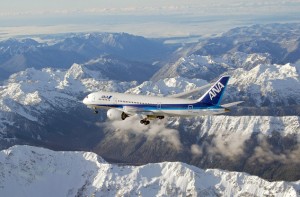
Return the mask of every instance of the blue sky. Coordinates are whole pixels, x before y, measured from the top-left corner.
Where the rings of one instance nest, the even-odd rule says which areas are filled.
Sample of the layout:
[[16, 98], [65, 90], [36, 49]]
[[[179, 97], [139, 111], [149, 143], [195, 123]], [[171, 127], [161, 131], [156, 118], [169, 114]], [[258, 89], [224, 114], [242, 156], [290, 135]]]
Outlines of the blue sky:
[[127, 0], [50, 0], [0, 0], [1, 4], [0, 9], [0, 33], [3, 32], [15, 34], [28, 33], [34, 34], [45, 33], [58, 33], [76, 31], [120, 31], [152, 37], [169, 36], [182, 36], [198, 34], [202, 35], [216, 33], [236, 26], [260, 23], [283, 22], [298, 22], [300, 18], [300, 0], [266, 0], [262, 1], [254, 0], [250, 1], [234, 0], [208, 0], [204, 1], [196, 0], [153, 0], [149, 1]]

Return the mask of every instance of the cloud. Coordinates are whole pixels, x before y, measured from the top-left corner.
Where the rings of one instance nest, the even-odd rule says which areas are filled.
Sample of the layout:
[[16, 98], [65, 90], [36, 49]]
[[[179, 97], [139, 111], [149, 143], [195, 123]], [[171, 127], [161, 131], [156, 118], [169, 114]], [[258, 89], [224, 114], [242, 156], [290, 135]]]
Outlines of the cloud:
[[284, 164], [290, 164], [294, 163], [295, 164], [299, 164], [300, 162], [300, 143], [299, 145], [300, 139], [300, 135], [297, 136], [298, 140], [298, 141], [295, 147], [291, 150], [286, 150], [276, 153], [273, 149], [272, 145], [268, 144], [267, 137], [260, 133], [258, 137], [259, 141], [259, 145], [254, 149], [254, 155], [249, 159], [253, 161], [257, 160], [261, 163], [265, 163], [280, 162]]
[[168, 37], [179, 36], [200, 35], [204, 36], [214, 34], [218, 34], [235, 27], [258, 23], [289, 22], [299, 22], [299, 14], [300, 2], [294, 1], [256, 1], [246, 2], [239, 0], [213, 1], [205, 2], [191, 1], [185, 4], [180, 1], [163, 3], [159, 2], [155, 3], [141, 3], [127, 4], [123, 6], [106, 4], [88, 3], [82, 1], [80, 5], [63, 3], [59, 4], [55, 4], [50, 7], [42, 4], [33, 8], [30, 6], [21, 6], [16, 9], [14, 4], [10, 6], [5, 5], [0, 8], [0, 22], [2, 25], [1, 31], [12, 36], [39, 34], [98, 31], [117, 32], [123, 32], [150, 37]]
[[[241, 156], [245, 154], [245, 149], [249, 144], [245, 143], [252, 136], [248, 135], [244, 135], [233, 133], [226, 136], [219, 135], [213, 138], [211, 144], [206, 143], [205, 145], [201, 146], [193, 146], [191, 151], [194, 155], [197, 151], [202, 154], [203, 147], [207, 147], [206, 148], [210, 154], [220, 154], [225, 157], [231, 160], [239, 160]], [[263, 134], [259, 134], [257, 138], [259, 143], [254, 149], [253, 153], [249, 160], [252, 161], [258, 161], [265, 164], [265, 163], [280, 162], [284, 164], [300, 164], [300, 135], [296, 136], [298, 140], [296, 145], [292, 149], [280, 150], [275, 151], [273, 145], [268, 142], [269, 137]]]
[[[292, 148], [287, 148], [282, 150], [274, 149], [274, 145], [269, 143], [268, 140], [270, 136], [261, 133], [256, 136], [259, 144], [255, 144], [256, 141], [252, 132], [222, 132], [222, 134], [216, 134], [215, 136], [209, 135], [208, 140], [212, 136], [211, 141], [202, 140], [202, 144], [192, 144], [188, 147], [193, 157], [200, 157], [207, 154], [212, 155], [219, 155], [232, 161], [240, 160], [245, 154], [249, 154], [246, 150], [251, 150], [249, 161], [264, 163], [280, 162], [284, 164], [300, 164], [300, 135], [295, 136], [296, 142]], [[128, 143], [130, 140], [129, 136], [132, 134], [145, 136], [149, 142], [150, 141], [160, 139], [164, 141], [178, 151], [183, 150], [183, 144], [181, 143], [178, 130], [169, 128], [172, 121], [164, 120], [155, 120], [151, 122], [151, 124], [146, 126], [139, 123], [140, 118], [134, 116], [122, 121], [109, 121], [105, 123], [105, 128], [114, 130], [114, 137]], [[281, 138], [287, 138], [287, 136], [281, 136]], [[254, 143], [246, 143], [249, 140]], [[181, 120], [181, 124], [185, 124]]]
[[73, 3], [64, 2], [57, 4], [49, 2], [41, 4], [31, 3], [36, 5], [33, 8], [30, 3], [25, 4], [23, 3], [13, 4], [10, 2], [0, 8], [0, 16], [22, 16], [30, 15], [34, 16], [43, 15], [75, 15], [79, 14], [83, 15], [90, 14], [94, 15], [113, 14], [126, 14], [141, 15], [158, 14], [162, 15], [175, 14], [183, 14], [204, 15], [202, 14], [211, 15], [231, 15], [236, 14], [271, 13], [275, 14], [279, 12], [283, 12], [288, 13], [292, 11], [297, 11], [300, 5], [299, 1], [295, 0], [288, 0], [284, 1], [278, 0], [270, 0], [260, 1], [256, 0], [247, 2], [240, 0], [226, 0], [220, 1], [214, 0], [205, 2], [193, 0], [184, 4], [180, 1], [174, 1], [164, 2], [160, 1], [148, 3], [150, 2], [128, 3], [124, 2], [108, 3], [96, 1], [87, 3], [84, 1]]
[[202, 147], [198, 146], [200, 145], [194, 144], [191, 146], [191, 153], [195, 156], [201, 156], [203, 154]]
[[248, 133], [244, 134], [237, 132], [238, 133], [233, 133], [227, 136], [217, 135], [213, 140], [214, 147], [214, 151], [215, 151], [233, 160], [237, 158], [243, 154], [244, 152], [245, 141], [249, 139], [251, 135]]
[[167, 120], [152, 120], [150, 124], [148, 125], [144, 125], [140, 124], [140, 118], [137, 116], [133, 116], [120, 121], [107, 121], [105, 124], [106, 129], [113, 129], [114, 131], [114, 137], [118, 138], [124, 142], [129, 142], [129, 135], [132, 134], [141, 135], [147, 138], [147, 140], [151, 141], [158, 138], [166, 142], [171, 146], [178, 150], [178, 151], [182, 149], [182, 143], [181, 145], [179, 134], [177, 130], [173, 129], [167, 128]]
[[249, 133], [245, 133], [247, 134], [236, 132], [238, 133], [232, 133], [225, 135], [217, 135], [213, 137], [211, 142], [209, 143], [205, 142], [199, 146], [200, 145], [193, 145], [191, 146], [191, 150], [192, 154], [197, 156], [202, 154], [204, 149], [208, 151], [208, 154], [212, 155], [219, 154], [231, 160], [238, 160], [244, 153], [245, 147], [248, 145], [245, 143], [249, 138], [250, 140], [251, 134]]

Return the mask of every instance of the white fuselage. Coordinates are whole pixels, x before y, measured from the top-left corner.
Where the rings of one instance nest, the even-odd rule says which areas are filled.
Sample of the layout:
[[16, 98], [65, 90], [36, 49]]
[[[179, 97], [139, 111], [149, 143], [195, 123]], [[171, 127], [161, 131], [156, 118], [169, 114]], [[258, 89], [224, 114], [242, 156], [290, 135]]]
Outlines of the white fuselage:
[[115, 108], [120, 110], [130, 115], [137, 114], [141, 113], [142, 114], [158, 116], [192, 116], [209, 115], [218, 114], [226, 112], [223, 107], [199, 103], [195, 100], [184, 99], [153, 96], [140, 95], [136, 95], [123, 93], [101, 92], [95, 92], [88, 95], [83, 101], [87, 106], [95, 110], [99, 108]]

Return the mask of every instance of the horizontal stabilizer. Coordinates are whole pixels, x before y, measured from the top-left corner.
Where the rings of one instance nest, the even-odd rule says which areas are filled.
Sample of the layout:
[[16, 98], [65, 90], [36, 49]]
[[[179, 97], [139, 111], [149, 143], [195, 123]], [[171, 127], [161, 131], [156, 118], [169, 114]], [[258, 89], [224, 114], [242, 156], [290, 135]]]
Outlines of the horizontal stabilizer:
[[168, 96], [170, 98], [186, 98], [194, 94], [195, 94], [195, 93], [207, 88], [211, 87], [212, 83], [208, 84], [207, 84], [198, 88], [196, 88], [192, 90], [185, 92], [181, 93]]
[[226, 108], [236, 105], [237, 105], [244, 102], [245, 101], [239, 101], [235, 102], [229, 103], [222, 105], [220, 106]]

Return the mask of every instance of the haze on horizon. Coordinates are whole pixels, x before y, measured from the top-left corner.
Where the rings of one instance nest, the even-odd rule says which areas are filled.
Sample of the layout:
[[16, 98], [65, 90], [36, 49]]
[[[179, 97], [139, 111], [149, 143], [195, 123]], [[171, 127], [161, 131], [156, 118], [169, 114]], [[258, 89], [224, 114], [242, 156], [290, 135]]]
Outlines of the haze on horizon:
[[22, 1], [14, 0], [7, 1], [3, 0], [0, 9], [0, 38], [10, 36], [26, 34], [37, 34], [96, 31], [101, 32], [125, 32], [150, 37], [164, 37], [198, 35], [205, 35], [219, 33], [237, 26], [261, 23], [290, 22], [300, 22], [300, 1], [296, 0], [269, 0], [261, 1], [255, 0], [246, 2], [241, 0], [217, 0], [207, 1], [189, 0], [185, 1], [175, 0], [154, 1], [120, 0], [109, 1], [99, 0], [55, 0], [51, 1], [29, 0]]

